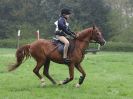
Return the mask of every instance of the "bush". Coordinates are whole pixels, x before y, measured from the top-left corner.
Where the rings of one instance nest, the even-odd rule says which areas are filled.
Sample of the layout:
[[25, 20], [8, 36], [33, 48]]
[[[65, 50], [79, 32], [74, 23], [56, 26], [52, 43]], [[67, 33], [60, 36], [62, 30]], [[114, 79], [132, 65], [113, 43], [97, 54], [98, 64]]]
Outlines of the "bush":
[[131, 52], [133, 51], [133, 44], [131, 43], [117, 42], [107, 42], [106, 45], [105, 44], [102, 48], [101, 46], [101, 50], [106, 51], [118, 51]]

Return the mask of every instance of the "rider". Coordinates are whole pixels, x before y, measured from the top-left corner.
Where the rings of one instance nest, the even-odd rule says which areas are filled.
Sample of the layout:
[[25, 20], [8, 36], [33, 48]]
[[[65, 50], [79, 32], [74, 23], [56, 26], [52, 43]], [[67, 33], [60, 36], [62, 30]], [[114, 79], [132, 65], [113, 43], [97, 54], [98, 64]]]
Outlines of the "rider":
[[61, 10], [61, 15], [59, 19], [55, 22], [56, 28], [56, 32], [55, 32], [57, 40], [58, 38], [63, 44], [64, 42], [64, 48], [63, 57], [64, 63], [69, 63], [70, 61], [70, 59], [68, 59], [67, 55], [69, 44], [69, 42], [65, 36], [68, 35], [69, 35], [75, 38], [76, 37], [75, 33], [71, 31], [69, 27], [69, 23], [66, 21], [69, 19], [71, 12], [71, 10], [69, 9], [65, 9], [67, 8]]

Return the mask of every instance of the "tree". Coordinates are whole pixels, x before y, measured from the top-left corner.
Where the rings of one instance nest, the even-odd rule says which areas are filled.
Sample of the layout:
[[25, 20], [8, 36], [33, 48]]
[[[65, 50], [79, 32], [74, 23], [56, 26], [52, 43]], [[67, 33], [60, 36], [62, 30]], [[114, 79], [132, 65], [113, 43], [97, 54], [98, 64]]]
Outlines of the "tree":
[[[54, 27], [55, 29], [54, 23], [58, 18], [60, 14], [60, 11], [61, 9], [66, 7], [72, 9], [72, 10], [74, 14], [71, 20], [71, 24], [72, 30], [77, 31], [78, 31], [84, 28], [92, 26], [94, 22], [97, 26], [98, 26], [102, 28], [106, 36], [107, 39], [109, 31], [108, 33], [109, 28], [107, 25], [107, 16], [110, 11], [109, 7], [105, 6], [105, 3], [102, 1], [104, 0], [5, 0], [1, 0], [0, 3], [0, 15], [1, 13], [0, 19], [5, 21], [6, 22], [5, 25], [4, 24], [0, 24], [3, 25], [1, 28], [1, 32], [6, 33], [1, 37], [4, 38], [11, 38], [15, 37], [15, 34], [20, 27], [26, 31], [23, 34], [25, 38], [27, 34], [29, 38], [30, 37], [33, 37], [31, 32], [34, 32], [31, 30], [40, 29], [42, 33], [43, 32], [46, 32], [41, 36], [47, 36], [52, 35], [52, 32], [54, 32]], [[8, 27], [8, 29], [4, 28], [2, 28], [3, 27]]]

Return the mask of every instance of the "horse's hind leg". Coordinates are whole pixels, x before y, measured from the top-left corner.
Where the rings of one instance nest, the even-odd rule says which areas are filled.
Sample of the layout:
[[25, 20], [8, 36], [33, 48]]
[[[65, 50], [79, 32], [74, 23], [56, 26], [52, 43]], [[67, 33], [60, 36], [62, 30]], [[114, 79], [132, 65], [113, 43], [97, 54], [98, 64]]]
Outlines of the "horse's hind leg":
[[44, 86], [45, 85], [44, 78], [40, 75], [39, 71], [42, 66], [43, 66], [44, 62], [45, 61], [37, 61], [37, 65], [36, 66], [33, 70], [34, 73], [38, 76], [41, 81], [41, 86]]
[[53, 78], [49, 75], [49, 71], [50, 61], [51, 60], [47, 59], [44, 64], [44, 68], [43, 73], [53, 84], [57, 84], [56, 83]]

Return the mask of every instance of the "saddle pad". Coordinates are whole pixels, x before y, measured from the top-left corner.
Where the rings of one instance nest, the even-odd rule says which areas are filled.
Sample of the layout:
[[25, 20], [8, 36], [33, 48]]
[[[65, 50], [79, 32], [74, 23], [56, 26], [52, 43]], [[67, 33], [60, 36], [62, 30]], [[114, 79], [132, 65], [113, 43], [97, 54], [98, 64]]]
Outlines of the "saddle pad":
[[[59, 47], [56, 49], [63, 55], [64, 48], [64, 44], [59, 40], [57, 38], [53, 38], [52, 41], [53, 44]], [[75, 47], [75, 42], [71, 40], [69, 40], [70, 45], [69, 46], [68, 50], [68, 54], [73, 52], [73, 51]]]

